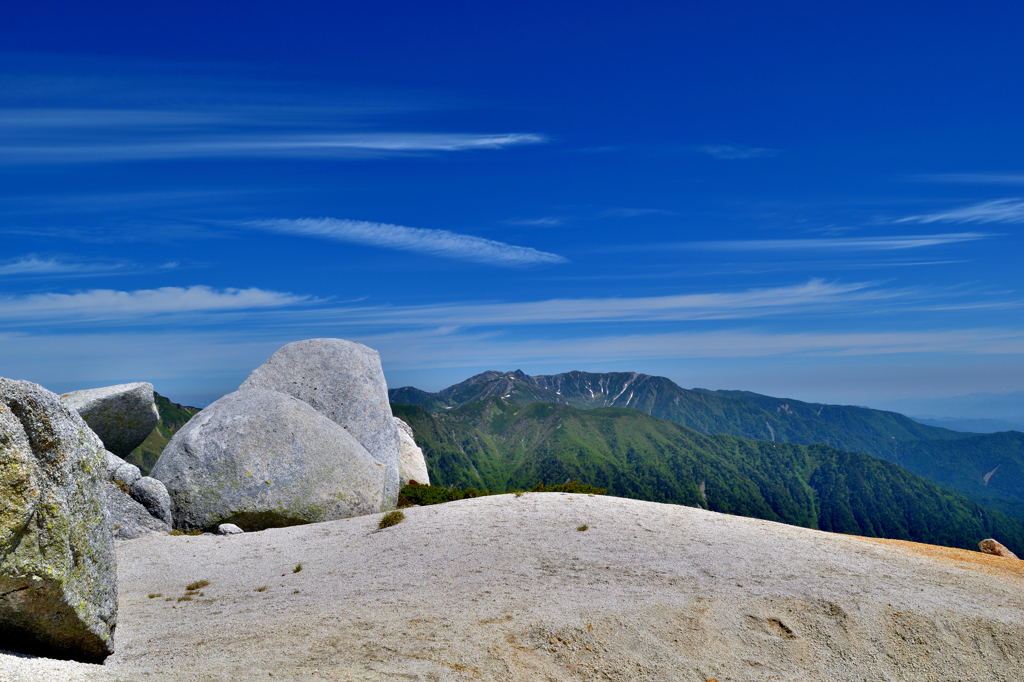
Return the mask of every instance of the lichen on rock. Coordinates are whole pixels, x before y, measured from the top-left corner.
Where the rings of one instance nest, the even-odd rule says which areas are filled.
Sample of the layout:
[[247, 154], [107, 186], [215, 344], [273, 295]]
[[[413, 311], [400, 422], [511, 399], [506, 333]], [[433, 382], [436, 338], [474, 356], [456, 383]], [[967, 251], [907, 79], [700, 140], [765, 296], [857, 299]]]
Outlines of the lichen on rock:
[[0, 642], [9, 650], [98, 663], [112, 652], [117, 609], [116, 570], [113, 542], [101, 486], [105, 473], [106, 455], [102, 443], [77, 413], [67, 407], [58, 396], [33, 383], [0, 378]]

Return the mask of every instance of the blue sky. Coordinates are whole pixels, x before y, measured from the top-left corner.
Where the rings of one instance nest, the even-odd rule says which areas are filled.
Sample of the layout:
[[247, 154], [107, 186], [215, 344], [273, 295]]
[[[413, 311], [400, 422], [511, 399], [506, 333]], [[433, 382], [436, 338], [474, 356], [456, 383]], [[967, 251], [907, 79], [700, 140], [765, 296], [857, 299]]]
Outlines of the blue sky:
[[28, 379], [58, 391], [144, 379], [181, 403], [204, 404], [233, 389], [279, 345], [303, 338], [335, 335], [379, 349], [390, 385], [438, 389], [485, 369], [552, 372], [633, 370], [668, 376], [685, 387], [732, 388], [811, 400], [884, 406], [972, 393], [1024, 390], [1024, 326], [1021, 260], [1024, 219], [1024, 11], [1019, 4], [863, 3], [837, 9], [818, 3], [704, 3], [707, 7], [629, 4], [469, 3], [176, 3], [23, 4], [6, 10], [0, 36], [0, 376]]

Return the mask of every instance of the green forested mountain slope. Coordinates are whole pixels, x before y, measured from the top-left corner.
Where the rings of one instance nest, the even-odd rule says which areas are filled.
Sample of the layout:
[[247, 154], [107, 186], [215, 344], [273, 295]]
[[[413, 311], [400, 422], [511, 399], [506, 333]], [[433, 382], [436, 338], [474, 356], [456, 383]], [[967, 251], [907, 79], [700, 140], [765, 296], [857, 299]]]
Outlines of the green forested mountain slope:
[[184, 426], [193, 415], [199, 412], [200, 408], [185, 406], [175, 403], [157, 393], [153, 393], [160, 417], [157, 425], [143, 443], [130, 453], [125, 460], [139, 467], [144, 476], [148, 475], [166, 445], [177, 430]]
[[1000, 433], [975, 435], [952, 441], [919, 441], [901, 442], [888, 460], [932, 481], [965, 495], [987, 507], [998, 510], [1020, 519], [1024, 519], [1024, 433], [1012, 431]]
[[598, 374], [574, 371], [562, 374], [532, 377], [517, 370], [513, 372], [486, 372], [437, 393], [429, 393], [409, 387], [390, 391], [392, 403], [418, 404], [430, 411], [438, 411], [493, 397], [500, 397], [522, 404], [537, 401], [568, 404], [578, 408], [627, 407], [689, 427], [705, 434], [722, 433], [754, 439], [805, 444], [822, 443], [841, 449], [886, 458], [891, 456], [898, 441], [924, 439], [956, 439], [969, 435], [918, 423], [900, 414], [859, 407], [816, 404], [737, 391], [685, 390], [666, 378], [626, 372]]
[[943, 489], [889, 462], [824, 446], [750, 440], [722, 434], [709, 436], [639, 411], [610, 408], [580, 410], [564, 404], [534, 403], [525, 405], [494, 397], [435, 414], [419, 406], [392, 405], [395, 414], [410, 423], [426, 455], [432, 483], [503, 490], [533, 486], [539, 481], [558, 483], [570, 478], [608, 489], [608, 494], [691, 506], [843, 533], [902, 539], [974, 549], [984, 537], [996, 537], [1014, 551], [1024, 550], [1024, 522], [987, 509], [961, 495]]

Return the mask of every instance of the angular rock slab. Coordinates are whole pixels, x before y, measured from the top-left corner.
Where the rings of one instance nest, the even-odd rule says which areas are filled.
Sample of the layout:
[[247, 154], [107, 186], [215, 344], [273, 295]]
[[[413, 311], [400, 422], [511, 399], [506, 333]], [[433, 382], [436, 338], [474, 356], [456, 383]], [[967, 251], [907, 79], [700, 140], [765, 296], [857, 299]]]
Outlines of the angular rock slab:
[[123, 458], [128, 456], [153, 431], [160, 417], [155, 403], [152, 383], [140, 382], [72, 392], [60, 397], [84, 419], [89, 426], [101, 439], [106, 449]]
[[105, 504], [109, 518], [109, 523], [113, 537], [117, 540], [124, 540], [133, 539], [152, 532], [168, 532], [172, 529], [168, 524], [153, 516], [144, 506], [122, 490], [118, 485], [105, 481], [102, 485], [105, 497]]
[[259, 389], [276, 391], [290, 395], [306, 403], [328, 418], [348, 430], [376, 461], [384, 465], [387, 471], [385, 509], [394, 509], [399, 489], [399, 436], [393, 421], [385, 380], [378, 352], [364, 345], [340, 339], [308, 339], [287, 344], [251, 373], [239, 390]]
[[400, 465], [399, 472], [401, 485], [407, 485], [411, 480], [423, 485], [429, 485], [429, 477], [424, 455], [421, 448], [415, 443], [412, 427], [399, 417], [393, 417], [394, 421], [399, 432], [400, 442]]
[[104, 484], [106, 455], [103, 445], [87, 424], [56, 395], [31, 382], [0, 379], [0, 646], [7, 650], [97, 663], [113, 652], [117, 607], [116, 568], [113, 540], [105, 506]]
[[165, 485], [171, 499], [174, 526], [183, 529], [215, 529], [219, 524], [232, 523], [247, 531], [324, 521], [379, 512], [384, 498], [385, 469], [345, 430], [297, 398], [273, 391], [245, 390], [226, 395], [203, 410], [178, 431], [164, 450], [150, 474]]

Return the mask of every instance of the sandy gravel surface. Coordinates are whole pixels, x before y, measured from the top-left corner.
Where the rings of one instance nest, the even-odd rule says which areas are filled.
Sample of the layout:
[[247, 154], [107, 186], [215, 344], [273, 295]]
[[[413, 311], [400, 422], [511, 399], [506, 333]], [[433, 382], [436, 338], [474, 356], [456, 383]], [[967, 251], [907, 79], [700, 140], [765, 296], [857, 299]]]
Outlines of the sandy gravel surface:
[[[1013, 680], [1024, 678], [1024, 562], [906, 543], [855, 538], [682, 507], [606, 497], [527, 493], [520, 497], [505, 495], [407, 510], [404, 523], [378, 532], [379, 515], [227, 537], [151, 535], [118, 544], [120, 607], [116, 637], [117, 652], [101, 667], [0, 654], [0, 680], [206, 680], [210, 679], [369, 680]], [[211, 583], [190, 601], [176, 601], [196, 579]]]

